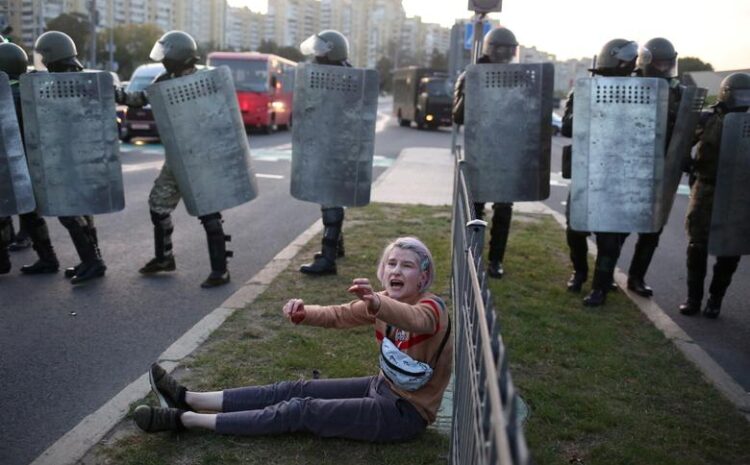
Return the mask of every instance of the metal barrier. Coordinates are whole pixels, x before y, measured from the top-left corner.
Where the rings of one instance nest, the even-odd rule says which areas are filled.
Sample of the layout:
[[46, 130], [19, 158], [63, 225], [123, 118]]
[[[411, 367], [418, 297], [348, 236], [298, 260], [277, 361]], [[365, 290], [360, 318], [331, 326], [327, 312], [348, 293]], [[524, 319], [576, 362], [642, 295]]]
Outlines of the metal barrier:
[[454, 153], [457, 159], [455, 173], [452, 224], [452, 270], [451, 287], [455, 321], [454, 344], [454, 368], [453, 421], [450, 455], [450, 465], [528, 465], [530, 459], [518, 412], [519, 398], [511, 379], [505, 348], [499, 332], [499, 326], [481, 262], [486, 222], [474, 218], [473, 206], [463, 173], [463, 164], [460, 160], [460, 147], [456, 146], [454, 133]]

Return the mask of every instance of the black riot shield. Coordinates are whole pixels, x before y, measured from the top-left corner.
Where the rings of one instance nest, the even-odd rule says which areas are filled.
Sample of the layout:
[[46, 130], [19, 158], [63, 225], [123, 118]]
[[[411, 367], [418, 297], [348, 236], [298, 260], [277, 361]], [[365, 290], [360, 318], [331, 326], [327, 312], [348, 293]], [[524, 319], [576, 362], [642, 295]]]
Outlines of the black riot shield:
[[716, 256], [727, 256], [750, 255], [750, 113], [730, 113], [724, 118], [716, 186], [714, 195], [709, 242], [709, 253]]
[[166, 160], [176, 179], [189, 215], [200, 216], [217, 212], [240, 205], [254, 199], [258, 192], [254, 173], [250, 164], [250, 148], [242, 119], [230, 70], [225, 66], [153, 84], [147, 88], [147, 93], [165, 150]]
[[594, 77], [579, 79], [576, 84], [573, 127], [572, 168], [570, 220], [574, 230], [604, 232], [656, 232], [661, 228], [660, 213], [662, 208], [669, 90], [667, 80], [655, 78]]
[[39, 213], [46, 216], [68, 216], [101, 214], [122, 210], [125, 205], [121, 164], [119, 158], [119, 145], [112, 76], [105, 72], [82, 72], [78, 73], [38, 73], [26, 74], [21, 77], [21, 94], [27, 157]]
[[302, 64], [296, 68], [293, 115], [291, 193], [294, 198], [330, 206], [362, 206], [369, 203], [371, 186], [378, 90], [378, 74], [376, 70], [312, 64]]
[[531, 64], [478, 64], [468, 66], [466, 70], [465, 93], [465, 116], [464, 137], [467, 184], [475, 201], [507, 202], [544, 200], [549, 196], [551, 137], [551, 126], [554, 68], [551, 63]]
[[8, 75], [0, 71], [0, 217], [26, 213], [32, 211], [36, 208], [31, 181], [24, 153], [22, 140]]
[[662, 197], [663, 201], [660, 205], [660, 222], [662, 226], [667, 222], [673, 205], [676, 192], [682, 177], [682, 169], [684, 161], [690, 156], [696, 126], [700, 118], [700, 114], [706, 95], [706, 89], [690, 86], [682, 88], [679, 107], [667, 150], [664, 168], [664, 177]]

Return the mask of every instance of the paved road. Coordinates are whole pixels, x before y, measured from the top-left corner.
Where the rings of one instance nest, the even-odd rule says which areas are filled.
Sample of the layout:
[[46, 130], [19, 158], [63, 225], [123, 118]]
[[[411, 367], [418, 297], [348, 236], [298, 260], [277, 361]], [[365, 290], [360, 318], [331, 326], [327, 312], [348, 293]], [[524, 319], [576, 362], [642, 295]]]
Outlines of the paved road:
[[[261, 195], [256, 200], [225, 212], [225, 231], [234, 237], [229, 247], [236, 252], [230, 263], [232, 284], [207, 291], [198, 287], [209, 271], [204, 231], [198, 220], [187, 215], [181, 204], [174, 215], [175, 231], [173, 236], [178, 272], [147, 279], [135, 272], [153, 255], [153, 243], [146, 196], [163, 161], [163, 148], [160, 144], [123, 145], [121, 150], [127, 199], [125, 211], [96, 217], [101, 244], [108, 269], [106, 278], [74, 288], [60, 274], [32, 277], [18, 275], [18, 267], [35, 259], [31, 250], [11, 254], [14, 270], [0, 279], [0, 411], [4, 414], [0, 427], [0, 465], [23, 465], [29, 463], [57, 439], [144, 372], [148, 366], [168, 346], [261, 269], [281, 249], [319, 218], [319, 205], [297, 201], [289, 196], [290, 133], [282, 132], [270, 136], [250, 135], [250, 142]], [[425, 132], [398, 127], [388, 116], [390, 101], [382, 101], [376, 145], [375, 177], [384, 171], [403, 148], [415, 146], [447, 146], [450, 136], [447, 131]], [[77, 263], [68, 234], [56, 219], [49, 219], [50, 233], [63, 267]]]
[[[685, 317], [676, 310], [686, 297], [686, 275], [685, 254], [687, 239], [684, 230], [684, 219], [688, 201], [686, 181], [684, 179], [672, 211], [646, 278], [646, 282], [653, 287], [655, 293], [654, 300], [673, 320], [708, 352], [746, 391], [750, 392], [750, 303], [750, 260], [747, 256], [742, 259], [723, 303], [721, 317], [715, 321], [700, 317]], [[546, 204], [564, 214], [564, 203], [568, 192], [567, 181], [560, 178], [562, 145], [569, 143], [569, 139], [556, 136], [553, 140], [552, 170], [558, 174], [553, 176], [551, 195]], [[631, 234], [626, 243], [617, 266], [627, 272], [637, 236]], [[706, 294], [711, 274], [710, 270], [706, 282]], [[713, 267], [713, 257], [708, 264]]]

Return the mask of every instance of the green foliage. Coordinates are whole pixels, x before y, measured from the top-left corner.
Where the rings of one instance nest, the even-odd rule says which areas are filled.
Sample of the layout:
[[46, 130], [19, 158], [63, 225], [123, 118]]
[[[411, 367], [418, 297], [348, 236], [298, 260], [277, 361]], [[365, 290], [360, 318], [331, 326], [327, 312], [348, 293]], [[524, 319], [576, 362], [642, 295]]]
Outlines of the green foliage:
[[441, 71], [448, 71], [448, 53], [441, 53], [438, 49], [434, 48], [431, 55], [429, 67], [436, 70]]
[[274, 54], [296, 62], [302, 62], [307, 58], [301, 53], [297, 47], [291, 46], [287, 46], [279, 47], [274, 40], [262, 40], [260, 45], [257, 50], [257, 51], [261, 53]]
[[[118, 64], [117, 72], [123, 80], [128, 80], [136, 67], [145, 63], [150, 63], [149, 55], [154, 45], [164, 32], [159, 27], [153, 24], [133, 24], [117, 26], [112, 30], [115, 48], [114, 59]], [[99, 32], [97, 39], [98, 43], [97, 47], [99, 63], [108, 63], [109, 59], [108, 45], [110, 37], [110, 29]]]
[[681, 76], [688, 72], [703, 71], [714, 71], [713, 67], [710, 63], [704, 62], [700, 59], [696, 57], [682, 57], [678, 59], [678, 69], [680, 76]]
[[378, 72], [380, 82], [379, 84], [381, 93], [382, 92], [392, 93], [393, 75], [393, 62], [387, 57], [383, 56], [377, 61], [376, 68]]
[[46, 31], [58, 31], [63, 32], [71, 37], [75, 44], [78, 52], [79, 59], [87, 59], [88, 45], [90, 41], [90, 22], [86, 15], [79, 13], [64, 13], [46, 23]]

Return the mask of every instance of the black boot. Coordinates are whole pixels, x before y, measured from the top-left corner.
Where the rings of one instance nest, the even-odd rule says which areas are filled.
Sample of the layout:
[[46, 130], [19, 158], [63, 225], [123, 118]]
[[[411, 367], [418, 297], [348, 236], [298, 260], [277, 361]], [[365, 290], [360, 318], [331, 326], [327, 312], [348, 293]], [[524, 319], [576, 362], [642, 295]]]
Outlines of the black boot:
[[567, 291], [575, 293], [579, 293], [588, 276], [588, 246], [587, 239], [588, 233], [573, 230], [568, 227], [566, 230], [566, 238], [570, 253], [570, 259], [573, 265], [574, 271], [567, 283]]
[[[343, 236], [343, 232], [339, 234], [339, 239], [337, 245], [336, 257], [341, 258], [345, 257], [344, 240]], [[314, 255], [314, 259], [316, 259], [322, 256], [322, 252], [316, 252]]]
[[491, 222], [490, 236], [488, 256], [488, 267], [487, 272], [490, 277], [498, 279], [502, 278], [504, 274], [504, 270], [502, 265], [507, 244], [512, 216], [512, 203], [493, 203], [493, 214]]
[[149, 261], [146, 265], [139, 269], [139, 273], [148, 275], [160, 272], [165, 272], [174, 271], [176, 267], [174, 256], [172, 252], [172, 242], [171, 237], [173, 230], [173, 226], [170, 214], [160, 214], [150, 210], [151, 219], [153, 226], [155, 257]]
[[10, 272], [11, 268], [11, 264], [8, 251], [8, 247], [11, 241], [12, 223], [10, 217], [0, 218], [0, 274], [6, 274]]
[[612, 278], [611, 274], [605, 270], [595, 270], [591, 293], [583, 299], [583, 304], [586, 306], [603, 306], [606, 302], [606, 295], [611, 286]]
[[91, 235], [89, 230], [90, 228], [89, 224], [91, 220], [84, 217], [61, 217], [60, 221], [68, 230], [76, 250], [79, 256], [81, 263], [71, 281], [72, 284], [78, 284], [98, 278], [103, 277], [106, 271], [106, 267], [94, 243], [94, 239]]
[[497, 260], [490, 260], [487, 269], [487, 273], [490, 277], [494, 278], [499, 279], [503, 277], [504, 271], [503, 266], [501, 262]]
[[704, 291], [704, 282], [706, 274], [708, 252], [705, 244], [692, 243], [688, 245], [686, 262], [687, 266], [687, 298], [685, 302], [679, 306], [679, 312], [684, 315], [691, 316], [700, 312]]
[[740, 258], [739, 256], [722, 256], [716, 258], [716, 262], [714, 266], [712, 282], [709, 288], [709, 297], [706, 306], [703, 311], [703, 316], [713, 319], [718, 318], [721, 308], [722, 301], [727, 289], [731, 283], [732, 277], [738, 266]]
[[226, 242], [230, 241], [231, 237], [224, 234], [220, 212], [200, 217], [206, 231], [211, 267], [211, 272], [207, 278], [200, 286], [206, 288], [216, 287], [226, 284], [230, 281], [230, 274], [227, 267], [227, 258], [233, 256], [232, 252], [226, 250]]
[[22, 221], [27, 224], [28, 231], [32, 241], [32, 246], [38, 255], [38, 259], [33, 265], [26, 265], [21, 268], [21, 273], [30, 275], [56, 273], [59, 269], [59, 262], [53, 248], [50, 240], [47, 226], [45, 220], [34, 213], [21, 216]]
[[315, 255], [313, 263], [302, 265], [299, 270], [304, 274], [319, 275], [337, 274], [336, 260], [338, 248], [339, 238], [341, 234], [344, 216], [344, 211], [342, 207], [321, 208], [324, 227], [323, 236], [320, 253]]
[[654, 291], [644, 282], [645, 276], [659, 241], [659, 237], [661, 231], [654, 233], [641, 233], [639, 236], [629, 270], [629, 274], [627, 286], [630, 290], [643, 297], [651, 297]]

